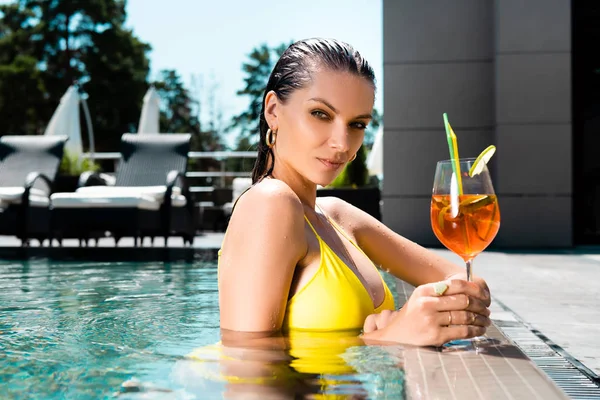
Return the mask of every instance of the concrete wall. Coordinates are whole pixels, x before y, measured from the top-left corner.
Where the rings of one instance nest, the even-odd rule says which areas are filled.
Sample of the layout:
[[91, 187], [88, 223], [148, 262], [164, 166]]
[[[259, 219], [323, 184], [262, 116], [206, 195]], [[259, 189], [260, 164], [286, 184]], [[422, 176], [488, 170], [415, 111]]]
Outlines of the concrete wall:
[[460, 157], [475, 156], [493, 141], [494, 122], [493, 25], [493, 2], [478, 0], [383, 0], [384, 34], [384, 156], [383, 221], [397, 232], [423, 245], [438, 245], [439, 242], [432, 232], [429, 214], [430, 201], [436, 162], [449, 157], [442, 115], [447, 111], [452, 126], [459, 135]]
[[504, 247], [560, 247], [572, 245], [571, 178], [570, 0], [421, 0], [383, 0], [384, 38], [384, 165], [383, 220], [392, 229], [423, 245], [440, 245], [430, 229], [429, 205], [436, 161], [449, 158], [441, 114], [446, 111], [458, 137], [461, 157], [473, 157], [490, 144], [496, 144], [498, 151], [490, 167], [499, 201], [502, 216], [500, 233], [493, 244]]
[[495, 185], [499, 196], [502, 216], [501, 229], [495, 243], [502, 246], [528, 246], [559, 247], [572, 245], [572, 154], [571, 95], [571, 0], [495, 0], [496, 33], [495, 38], [495, 57], [496, 63], [495, 86], [496, 140], [498, 148]]

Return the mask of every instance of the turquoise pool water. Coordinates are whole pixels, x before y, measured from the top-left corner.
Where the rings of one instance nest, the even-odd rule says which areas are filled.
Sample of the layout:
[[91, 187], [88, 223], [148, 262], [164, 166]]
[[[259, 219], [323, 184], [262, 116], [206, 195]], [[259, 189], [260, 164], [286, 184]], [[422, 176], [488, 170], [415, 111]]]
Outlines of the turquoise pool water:
[[[351, 346], [333, 359], [317, 356], [317, 366], [323, 366], [324, 376], [316, 371], [294, 373], [293, 380], [280, 375], [274, 388], [268, 380], [232, 383], [218, 378], [224, 373], [219, 357], [209, 355], [204, 359], [190, 361], [186, 355], [219, 341], [219, 328], [216, 265], [204, 263], [185, 264], [145, 263], [54, 263], [42, 260], [26, 262], [0, 262], [0, 399], [34, 398], [55, 399], [147, 398], [190, 399], [246, 398], [250, 392], [265, 398], [289, 397], [297, 393], [335, 393], [341, 398], [403, 398], [403, 375], [400, 358], [391, 351], [376, 347]], [[290, 369], [288, 361], [267, 362], [258, 357], [248, 365], [252, 371]], [[326, 363], [349, 365], [333, 373]], [[310, 346], [313, 354], [321, 355], [324, 347]]]

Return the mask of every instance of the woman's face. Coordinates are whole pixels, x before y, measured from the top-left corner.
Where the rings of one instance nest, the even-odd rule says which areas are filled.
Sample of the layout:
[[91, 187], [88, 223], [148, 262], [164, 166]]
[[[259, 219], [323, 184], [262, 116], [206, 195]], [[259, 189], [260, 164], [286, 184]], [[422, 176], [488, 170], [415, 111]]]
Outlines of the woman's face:
[[327, 70], [313, 72], [311, 82], [306, 87], [294, 91], [284, 104], [273, 94], [266, 99], [265, 115], [269, 124], [277, 133], [276, 142], [274, 147], [275, 159], [274, 175], [277, 175], [290, 168], [308, 181], [324, 186], [330, 184], [354, 156], [363, 142], [365, 129], [370, 121], [374, 102], [374, 88], [367, 79], [350, 73]]

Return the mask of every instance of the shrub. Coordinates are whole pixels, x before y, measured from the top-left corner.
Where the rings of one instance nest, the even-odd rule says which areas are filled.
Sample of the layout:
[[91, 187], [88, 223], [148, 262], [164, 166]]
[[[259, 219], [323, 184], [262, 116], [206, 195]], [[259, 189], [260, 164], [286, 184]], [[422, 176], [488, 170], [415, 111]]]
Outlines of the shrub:
[[95, 172], [99, 170], [100, 166], [96, 163], [86, 158], [80, 160], [80, 156], [65, 150], [61, 162], [59, 169], [59, 173], [67, 175], [77, 176], [86, 171], [91, 171]]

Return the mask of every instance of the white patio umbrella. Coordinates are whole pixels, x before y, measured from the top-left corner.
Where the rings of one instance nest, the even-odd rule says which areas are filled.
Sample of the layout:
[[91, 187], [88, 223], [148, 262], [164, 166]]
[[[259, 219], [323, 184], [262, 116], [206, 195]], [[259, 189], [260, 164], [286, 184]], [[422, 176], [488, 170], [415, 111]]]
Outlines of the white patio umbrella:
[[78, 158], [80, 162], [83, 151], [81, 134], [79, 104], [81, 103], [84, 109], [89, 142], [89, 158], [93, 161], [95, 149], [94, 142], [94, 136], [89, 112], [85, 98], [81, 97], [77, 87], [72, 84], [61, 98], [60, 102], [45, 130], [44, 135], [67, 135], [69, 138], [65, 145], [65, 150]]
[[66, 143], [65, 148], [70, 154], [80, 156], [83, 151], [81, 136], [79, 107], [80, 101], [80, 96], [75, 86], [70, 86], [67, 90], [65, 94], [61, 97], [59, 105], [52, 116], [50, 121], [46, 128], [44, 135], [65, 135], [69, 137]]
[[154, 87], [150, 87], [143, 98], [143, 104], [138, 129], [138, 134], [149, 133], [159, 133], [160, 102], [160, 97]]
[[380, 126], [375, 136], [374, 142], [371, 150], [368, 156], [367, 161], [367, 167], [369, 171], [369, 176], [378, 175], [383, 175], [383, 126]]

